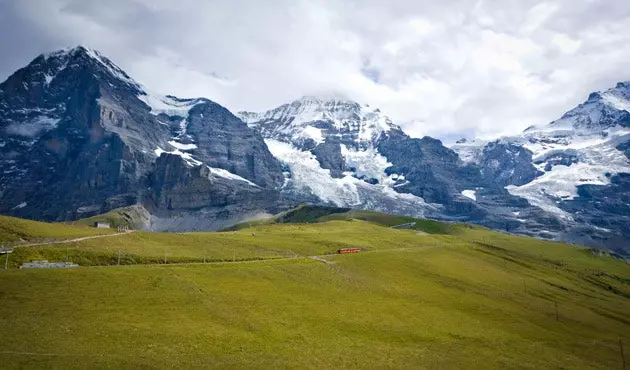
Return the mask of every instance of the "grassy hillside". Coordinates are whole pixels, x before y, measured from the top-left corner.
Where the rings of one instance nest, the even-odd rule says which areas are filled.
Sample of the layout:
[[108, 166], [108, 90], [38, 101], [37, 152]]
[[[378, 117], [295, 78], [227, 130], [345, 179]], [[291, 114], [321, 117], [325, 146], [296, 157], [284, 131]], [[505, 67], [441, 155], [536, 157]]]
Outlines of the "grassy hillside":
[[76, 223], [89, 226], [98, 221], [106, 222], [115, 228], [124, 226], [130, 229], [141, 229], [149, 222], [149, 213], [141, 206], [136, 205], [132, 206], [115, 209], [104, 214], [78, 220]]
[[180, 262], [227, 261], [260, 259], [329, 254], [334, 253], [340, 248], [357, 247], [366, 250], [376, 250], [414, 247], [419, 244], [428, 245], [437, 245], [451, 242], [453, 238], [449, 236], [440, 236], [418, 235], [414, 230], [398, 230], [380, 227], [368, 222], [356, 220], [354, 221], [336, 221], [312, 224], [279, 224], [261, 225], [233, 232], [203, 233], [185, 233], [181, 234], [167, 233], [136, 232], [118, 237], [91, 239], [78, 242], [56, 244], [47, 246], [16, 248], [10, 259], [10, 267], [17, 267], [22, 263], [37, 259], [46, 259], [50, 261], [63, 261], [70, 260], [84, 266], [118, 264], [119, 250], [121, 255], [120, 264]]
[[[575, 256], [579, 265], [563, 267], [532, 256], [523, 262], [507, 259], [517, 248], [506, 252], [480, 246], [445, 244], [374, 252], [330, 258], [332, 265], [309, 260], [218, 265], [109, 267], [62, 270], [16, 270], [0, 273], [2, 304], [0, 308], [0, 367], [7, 368], [180, 368], [203, 367], [228, 368], [553, 368], [621, 368], [619, 340], [630, 344], [630, 322], [628, 318], [628, 268], [613, 260], [600, 261], [583, 253]], [[595, 269], [600, 263], [608, 272]], [[608, 279], [615, 289], [608, 289]]]
[[0, 216], [0, 243], [8, 245], [12, 245], [16, 243], [78, 238], [83, 237], [113, 233], [115, 231], [103, 229], [97, 229], [82, 225], [57, 224], [40, 222], [27, 220], [5, 216]]
[[457, 232], [462, 228], [483, 228], [479, 226], [464, 224], [449, 223], [425, 219], [421, 219], [405, 216], [400, 216], [371, 211], [352, 210], [347, 208], [342, 208], [311, 205], [302, 205], [295, 208], [272, 217], [265, 219], [242, 223], [232, 226], [226, 230], [238, 230], [258, 225], [281, 223], [313, 223], [330, 221], [335, 220], [359, 220], [368, 221], [383, 226], [389, 227], [411, 223], [415, 223], [413, 229], [432, 234], [452, 234]]
[[[15, 248], [11, 263], [32, 258], [70, 259], [83, 265], [115, 265], [120, 250], [123, 264], [152, 263], [175, 262], [231, 261], [219, 264], [112, 266], [58, 270], [0, 270], [0, 368], [319, 368], [453, 368], [606, 368], [621, 369], [620, 340], [630, 358], [630, 266], [623, 261], [593, 255], [589, 249], [492, 232], [483, 228], [430, 222], [420, 223], [417, 230], [398, 230], [387, 227], [401, 222], [396, 216], [360, 212], [347, 217], [342, 213], [316, 217], [317, 223], [270, 223], [230, 232], [175, 234], [141, 232], [48, 246]], [[363, 252], [353, 255], [335, 255], [338, 247], [361, 247]], [[320, 260], [305, 258], [316, 254]]]

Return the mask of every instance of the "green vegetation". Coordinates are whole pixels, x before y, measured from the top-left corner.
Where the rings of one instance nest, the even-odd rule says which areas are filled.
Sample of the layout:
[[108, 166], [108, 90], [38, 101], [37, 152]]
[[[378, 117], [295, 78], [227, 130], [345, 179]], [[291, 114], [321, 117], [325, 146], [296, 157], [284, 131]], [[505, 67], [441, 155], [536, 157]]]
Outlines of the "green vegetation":
[[[70, 259], [83, 265], [116, 265], [119, 249], [124, 263], [163, 263], [166, 250], [168, 262], [238, 261], [218, 264], [119, 266], [68, 269], [0, 271], [0, 368], [332, 368], [594, 368], [621, 369], [620, 341], [625, 347], [627, 360], [630, 356], [630, 266], [622, 261], [593, 255], [589, 249], [497, 233], [483, 228], [421, 220], [417, 230], [397, 230], [386, 226], [415, 221], [375, 213], [353, 212], [317, 216], [315, 224], [270, 223], [230, 232], [174, 234], [139, 232], [50, 246], [16, 248], [12, 259], [46, 258], [52, 261]], [[362, 247], [363, 253], [338, 256], [333, 252], [342, 247]], [[319, 255], [320, 261], [301, 257]]]
[[11, 245], [16, 243], [46, 241], [52, 240], [76, 238], [113, 233], [113, 230], [91, 228], [83, 225], [78, 225], [56, 224], [39, 222], [4, 216], [0, 216], [0, 243]]
[[345, 208], [341, 208], [311, 205], [302, 205], [293, 209], [265, 219], [241, 223], [231, 227], [225, 230], [238, 230], [254, 226], [279, 223], [310, 223], [325, 222], [335, 220], [359, 220], [368, 221], [383, 226], [389, 227], [411, 223], [415, 223], [413, 229], [431, 234], [452, 234], [456, 233], [461, 229], [479, 228], [483, 229], [485, 228], [475, 225], [441, 222], [432, 220], [386, 214], [380, 212], [353, 210]]
[[322, 221], [322, 218], [330, 215], [349, 212], [350, 208], [343, 208], [322, 206], [306, 205], [300, 205], [300, 206], [278, 214], [272, 217], [256, 220], [240, 223], [225, 229], [225, 231], [234, 231], [254, 226], [281, 223], [313, 223]]
[[71, 261], [84, 266], [118, 264], [119, 251], [121, 256], [120, 264], [193, 262], [247, 260], [330, 254], [342, 248], [357, 247], [367, 251], [372, 250], [407, 248], [415, 247], [419, 242], [428, 245], [437, 245], [448, 241], [451, 236], [440, 236], [418, 235], [414, 230], [398, 230], [380, 227], [366, 221], [331, 221], [331, 222], [311, 224], [279, 224], [261, 225], [233, 232], [203, 233], [164, 233], [136, 232], [114, 237], [89, 239], [77, 242], [63, 243], [46, 246], [16, 248], [10, 258], [10, 267], [16, 267], [31, 260], [44, 259], [51, 261]]
[[126, 227], [130, 229], [141, 229], [148, 223], [149, 213], [141, 206], [135, 205], [132, 206], [115, 209], [104, 214], [95, 216], [77, 221], [78, 224], [87, 225], [91, 225], [95, 222], [99, 221], [109, 223], [113, 228], [122, 227]]

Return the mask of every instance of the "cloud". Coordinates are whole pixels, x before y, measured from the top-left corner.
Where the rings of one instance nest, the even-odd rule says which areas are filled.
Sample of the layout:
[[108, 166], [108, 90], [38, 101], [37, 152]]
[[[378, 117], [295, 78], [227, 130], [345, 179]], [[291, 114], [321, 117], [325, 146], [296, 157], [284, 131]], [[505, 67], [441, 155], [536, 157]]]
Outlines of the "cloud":
[[0, 75], [7, 75], [39, 53], [71, 45], [84, 44], [101, 50], [136, 79], [156, 91], [184, 96], [206, 96], [235, 111], [268, 109], [306, 95], [323, 94], [342, 95], [380, 108], [413, 135], [428, 135], [450, 139], [460, 135], [489, 137], [517, 132], [531, 125], [551, 121], [586, 98], [589, 92], [608, 88], [618, 81], [630, 79], [627, 63], [630, 58], [630, 2], [606, 0], [495, 1], [485, 0], [418, 1], [342, 0], [275, 0], [271, 2], [248, 0], [113, 0], [106, 2], [94, 0], [11, 0], [0, 3], [0, 31], [5, 36], [0, 43], [4, 55], [11, 55], [0, 63]]

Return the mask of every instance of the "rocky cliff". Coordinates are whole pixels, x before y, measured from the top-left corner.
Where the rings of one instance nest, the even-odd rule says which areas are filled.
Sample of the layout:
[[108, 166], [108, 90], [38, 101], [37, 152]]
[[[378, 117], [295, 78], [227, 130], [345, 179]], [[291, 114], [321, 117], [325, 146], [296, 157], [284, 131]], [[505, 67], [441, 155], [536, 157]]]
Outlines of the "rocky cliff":
[[[269, 152], [261, 136], [224, 108], [207, 99], [179, 99], [175, 97], [152, 94], [108, 59], [92, 49], [79, 47], [39, 56], [0, 85], [0, 169], [4, 175], [0, 183], [0, 212], [17, 216], [54, 221], [69, 220], [104, 212], [113, 208], [144, 202], [158, 215], [162, 210], [185, 212], [224, 206], [228, 203], [259, 196], [262, 191], [273, 194], [283, 180], [281, 165]], [[265, 202], [258, 202], [255, 209], [265, 209]]]

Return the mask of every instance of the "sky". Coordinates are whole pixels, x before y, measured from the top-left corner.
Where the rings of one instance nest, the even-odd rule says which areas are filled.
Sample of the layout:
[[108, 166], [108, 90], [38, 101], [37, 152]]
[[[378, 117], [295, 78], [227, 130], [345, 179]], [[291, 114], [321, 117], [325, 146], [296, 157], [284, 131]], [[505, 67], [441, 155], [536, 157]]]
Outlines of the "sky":
[[154, 92], [185, 97], [206, 97], [234, 110], [264, 111], [307, 95], [343, 97], [381, 109], [413, 136], [434, 136], [449, 142], [460, 137], [490, 138], [517, 133], [531, 125], [548, 123], [585, 100], [590, 92], [608, 89], [620, 81], [630, 80], [630, 0], [558, 0], [540, 1], [518, 0], [269, 0], [0, 0], [0, 81], [41, 53], [82, 44], [97, 49]]

